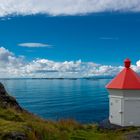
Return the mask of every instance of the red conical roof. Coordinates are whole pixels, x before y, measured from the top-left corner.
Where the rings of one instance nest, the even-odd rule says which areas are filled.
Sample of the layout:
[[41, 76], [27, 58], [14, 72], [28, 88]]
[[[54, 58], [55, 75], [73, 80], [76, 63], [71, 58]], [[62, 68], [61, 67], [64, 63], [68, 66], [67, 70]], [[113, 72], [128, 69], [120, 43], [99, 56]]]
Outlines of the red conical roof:
[[136, 73], [130, 68], [131, 62], [129, 59], [127, 59], [124, 61], [125, 67], [111, 82], [106, 86], [106, 88], [111, 89], [132, 89], [136, 90], [140, 89], [140, 76]]

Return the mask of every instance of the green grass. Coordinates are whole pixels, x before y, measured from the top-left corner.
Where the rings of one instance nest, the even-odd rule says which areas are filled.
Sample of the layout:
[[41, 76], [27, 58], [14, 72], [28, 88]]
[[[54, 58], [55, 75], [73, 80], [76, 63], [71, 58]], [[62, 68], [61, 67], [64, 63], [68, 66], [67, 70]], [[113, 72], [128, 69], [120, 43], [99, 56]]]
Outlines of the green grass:
[[6, 109], [0, 108], [0, 139], [2, 140], [6, 140], [6, 136], [10, 134], [11, 133], [16, 132], [20, 133], [25, 134], [27, 140], [123, 140], [125, 139], [125, 135], [130, 132], [134, 131], [138, 128], [134, 128], [122, 129], [114, 131], [100, 130], [98, 129], [98, 125], [92, 124], [82, 125], [73, 120], [61, 120], [57, 122], [44, 120], [38, 117], [28, 113], [24, 112], [19, 112], [14, 109], [10, 108]]

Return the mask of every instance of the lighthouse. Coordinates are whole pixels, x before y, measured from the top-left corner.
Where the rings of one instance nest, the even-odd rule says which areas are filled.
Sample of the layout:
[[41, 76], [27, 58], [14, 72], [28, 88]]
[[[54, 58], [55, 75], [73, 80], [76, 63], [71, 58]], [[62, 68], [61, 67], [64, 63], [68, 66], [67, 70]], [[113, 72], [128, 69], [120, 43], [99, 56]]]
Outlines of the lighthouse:
[[124, 68], [109, 84], [108, 83], [106, 87], [109, 93], [109, 119], [110, 123], [115, 124], [121, 126], [140, 126], [140, 76], [135, 72], [131, 69], [131, 61], [128, 59], [127, 58], [124, 62]]

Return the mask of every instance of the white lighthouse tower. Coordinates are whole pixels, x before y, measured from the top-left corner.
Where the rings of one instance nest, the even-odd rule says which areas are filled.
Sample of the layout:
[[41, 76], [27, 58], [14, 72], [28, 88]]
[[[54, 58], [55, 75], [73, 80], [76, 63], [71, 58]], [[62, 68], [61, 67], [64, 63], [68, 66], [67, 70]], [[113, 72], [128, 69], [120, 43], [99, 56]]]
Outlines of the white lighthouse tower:
[[124, 62], [125, 68], [106, 86], [109, 92], [109, 117], [110, 123], [122, 126], [140, 126], [140, 76], [136, 73], [130, 68], [131, 62], [128, 58]]

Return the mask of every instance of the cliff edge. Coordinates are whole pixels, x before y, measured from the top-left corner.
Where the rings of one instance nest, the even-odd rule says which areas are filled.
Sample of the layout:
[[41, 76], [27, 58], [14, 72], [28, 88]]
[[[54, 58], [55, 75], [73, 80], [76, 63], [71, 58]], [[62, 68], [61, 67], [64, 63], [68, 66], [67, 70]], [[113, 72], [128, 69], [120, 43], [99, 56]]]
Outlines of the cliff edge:
[[10, 96], [5, 89], [4, 85], [1, 83], [0, 84], [0, 107], [3, 108], [7, 108], [11, 107], [16, 109], [17, 110], [23, 111], [23, 110], [14, 97]]

